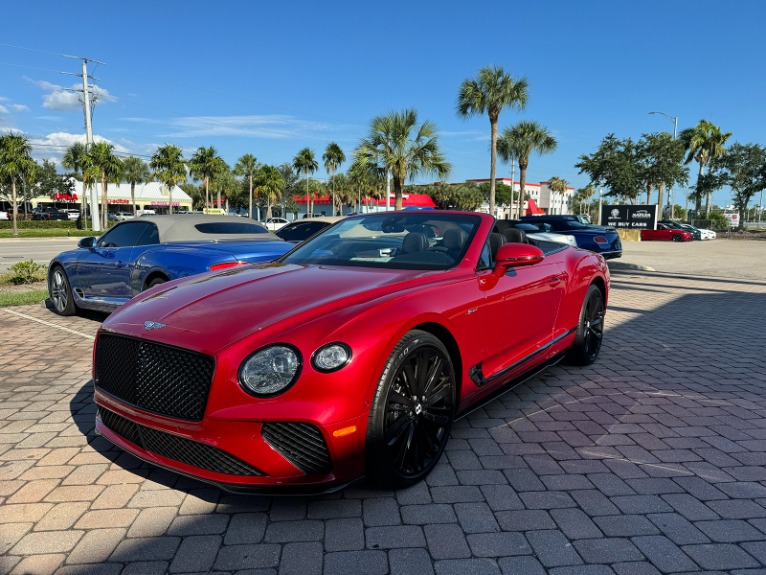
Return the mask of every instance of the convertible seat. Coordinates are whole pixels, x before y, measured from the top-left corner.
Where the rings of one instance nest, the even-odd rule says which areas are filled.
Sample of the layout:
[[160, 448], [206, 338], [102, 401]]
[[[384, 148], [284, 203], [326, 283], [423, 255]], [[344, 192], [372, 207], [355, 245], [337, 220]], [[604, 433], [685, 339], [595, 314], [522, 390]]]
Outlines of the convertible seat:
[[466, 232], [459, 228], [451, 228], [446, 230], [443, 237], [442, 243], [446, 251], [455, 259], [462, 251], [468, 236]]
[[404, 254], [414, 253], [424, 251], [428, 249], [428, 242], [424, 234], [415, 232], [410, 232], [403, 238], [401, 249], [401, 253]]
[[500, 247], [506, 243], [506, 238], [503, 234], [497, 233], [491, 233], [489, 237], [489, 242], [492, 260], [494, 261], [496, 258], [496, 254]]
[[523, 230], [512, 227], [504, 229], [502, 233], [508, 243], [529, 243], [527, 239], [526, 234]]

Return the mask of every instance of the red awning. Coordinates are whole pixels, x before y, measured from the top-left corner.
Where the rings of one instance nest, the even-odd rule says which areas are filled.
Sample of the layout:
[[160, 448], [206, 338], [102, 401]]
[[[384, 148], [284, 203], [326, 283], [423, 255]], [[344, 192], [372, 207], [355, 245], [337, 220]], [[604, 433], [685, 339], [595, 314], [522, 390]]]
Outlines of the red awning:
[[538, 207], [534, 199], [529, 198], [527, 201], [526, 215], [543, 215], [546, 213], [542, 209]]

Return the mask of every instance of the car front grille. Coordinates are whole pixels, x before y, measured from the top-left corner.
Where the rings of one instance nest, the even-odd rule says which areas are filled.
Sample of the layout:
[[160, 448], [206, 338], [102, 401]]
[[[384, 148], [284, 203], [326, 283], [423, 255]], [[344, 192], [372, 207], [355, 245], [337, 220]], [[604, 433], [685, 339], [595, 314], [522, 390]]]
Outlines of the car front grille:
[[261, 476], [265, 475], [262, 471], [232, 455], [211, 445], [191, 440], [135, 423], [99, 405], [98, 414], [103, 424], [116, 434], [146, 451], [201, 469], [224, 474], [246, 476]]
[[318, 428], [310, 424], [297, 422], [269, 422], [262, 425], [262, 437], [276, 450], [289, 461], [306, 474], [328, 474], [331, 469], [331, 460], [324, 438]]
[[95, 384], [97, 388], [123, 401], [147, 411], [166, 416], [191, 421], [199, 421], [203, 418], [214, 370], [214, 359], [209, 356], [170, 346], [128, 337], [110, 334], [101, 334], [97, 342], [95, 358]]

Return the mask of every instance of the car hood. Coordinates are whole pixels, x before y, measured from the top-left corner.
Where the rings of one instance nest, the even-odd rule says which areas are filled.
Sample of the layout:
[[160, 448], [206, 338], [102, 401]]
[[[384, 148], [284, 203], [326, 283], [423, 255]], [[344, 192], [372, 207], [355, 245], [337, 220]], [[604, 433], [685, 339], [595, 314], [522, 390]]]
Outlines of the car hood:
[[370, 268], [288, 265], [275, 263], [250, 266], [196, 276], [167, 283], [141, 294], [114, 312], [103, 324], [103, 329], [175, 345], [187, 346], [210, 355], [251, 334], [281, 323], [287, 328], [305, 323], [335, 310], [404, 290], [403, 282], [419, 285], [427, 276], [446, 272], [424, 272], [420, 270], [386, 270]]

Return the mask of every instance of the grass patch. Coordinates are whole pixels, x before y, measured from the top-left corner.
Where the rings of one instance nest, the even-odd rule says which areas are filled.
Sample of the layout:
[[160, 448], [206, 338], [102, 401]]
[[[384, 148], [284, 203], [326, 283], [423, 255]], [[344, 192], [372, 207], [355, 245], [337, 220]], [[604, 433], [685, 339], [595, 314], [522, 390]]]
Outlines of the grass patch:
[[80, 230], [72, 228], [54, 228], [52, 229], [18, 229], [18, 236], [12, 236], [12, 229], [0, 229], [0, 238], [14, 239], [14, 237], [19, 238], [38, 238], [61, 237], [85, 237], [99, 235], [104, 232], [94, 232], [91, 230]]
[[40, 303], [49, 297], [47, 289], [32, 289], [30, 290], [20, 291], [0, 292], [0, 307], [6, 307], [26, 305], [30, 305]]

